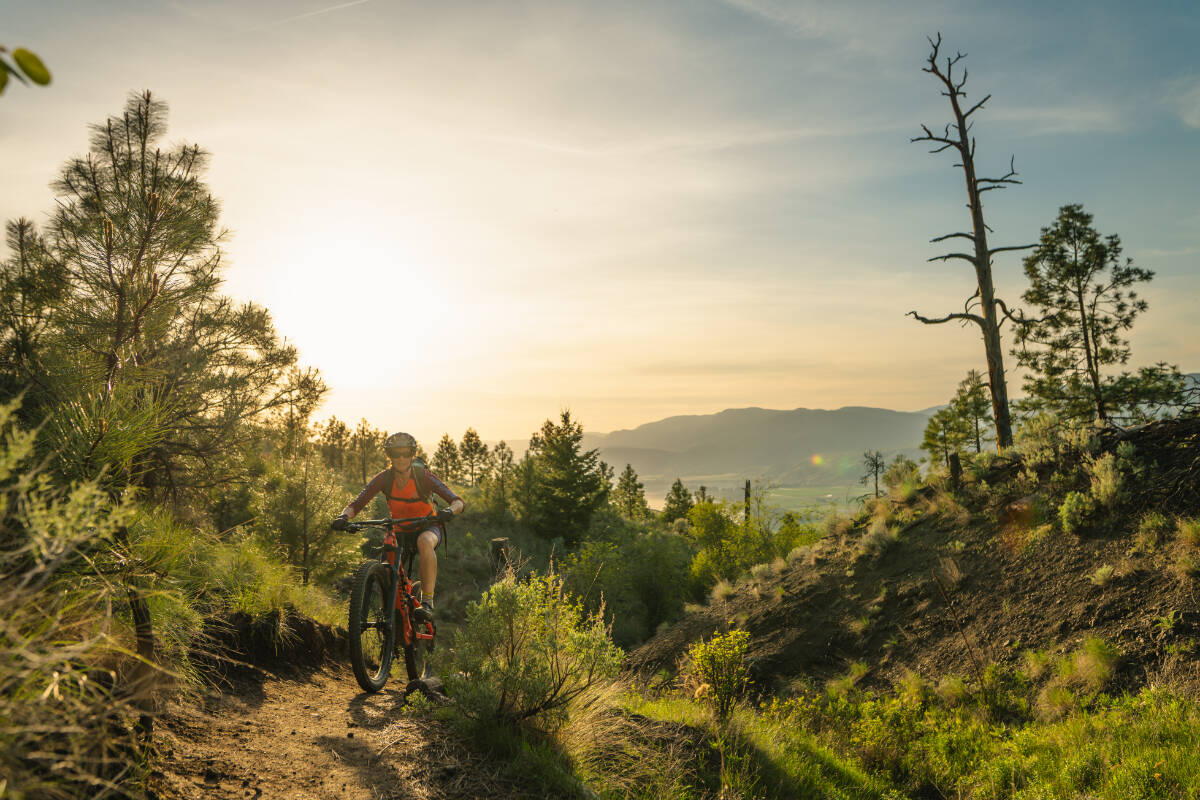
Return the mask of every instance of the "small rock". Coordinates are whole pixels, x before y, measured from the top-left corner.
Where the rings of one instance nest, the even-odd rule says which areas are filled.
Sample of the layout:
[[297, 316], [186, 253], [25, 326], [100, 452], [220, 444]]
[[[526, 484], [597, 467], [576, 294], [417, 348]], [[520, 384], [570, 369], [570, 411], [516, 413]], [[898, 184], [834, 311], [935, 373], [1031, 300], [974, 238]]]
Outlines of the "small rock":
[[353, 739], [355, 734], [351, 731], [352, 732], [347, 732], [347, 738]]

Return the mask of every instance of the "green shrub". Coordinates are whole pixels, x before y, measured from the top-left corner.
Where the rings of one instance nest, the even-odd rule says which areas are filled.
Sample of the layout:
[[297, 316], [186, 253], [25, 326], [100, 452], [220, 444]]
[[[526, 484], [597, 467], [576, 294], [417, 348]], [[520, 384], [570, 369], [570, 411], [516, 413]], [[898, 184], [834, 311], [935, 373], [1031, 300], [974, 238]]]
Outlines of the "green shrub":
[[1059, 508], [1059, 520], [1064, 532], [1070, 534], [1077, 534], [1095, 510], [1095, 503], [1090, 494], [1074, 491], [1067, 494]]
[[747, 686], [749, 674], [745, 661], [750, 636], [746, 631], [734, 629], [724, 634], [716, 634], [707, 642], [697, 642], [689, 648], [687, 656], [687, 671], [691, 680], [696, 686], [696, 695], [707, 703], [715, 712], [719, 720], [727, 719], [732, 708]]
[[1111, 507], [1119, 501], [1122, 491], [1123, 476], [1118, 464], [1118, 459], [1114, 453], [1106, 453], [1091, 461], [1088, 466], [1092, 496], [1099, 505], [1106, 507]]
[[594, 685], [615, 676], [624, 653], [612, 642], [602, 612], [586, 613], [578, 601], [565, 593], [562, 578], [556, 574], [534, 575], [522, 582], [511, 572], [488, 589], [478, 602], [469, 605], [466, 621], [455, 637], [450, 668], [445, 671], [448, 693], [456, 699], [459, 709], [472, 719], [513, 724], [541, 731], [553, 731], [566, 720], [568, 704]]

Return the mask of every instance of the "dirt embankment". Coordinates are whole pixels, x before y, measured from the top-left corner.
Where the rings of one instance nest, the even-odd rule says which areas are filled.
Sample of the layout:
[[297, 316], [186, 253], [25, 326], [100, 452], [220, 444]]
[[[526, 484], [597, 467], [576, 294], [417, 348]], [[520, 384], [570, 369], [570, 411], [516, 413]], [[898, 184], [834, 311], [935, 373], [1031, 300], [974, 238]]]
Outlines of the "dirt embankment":
[[[1116, 686], [1132, 688], [1163, 680], [1200, 687], [1200, 579], [1180, 575], [1172, 566], [1172, 542], [1140, 547], [1135, 536], [1141, 516], [1149, 511], [1190, 516], [1200, 512], [1200, 420], [1179, 420], [1108, 437], [1107, 447], [1132, 440], [1144, 466], [1119, 513], [1071, 536], [1029, 521], [1029, 498], [1005, 496], [1005, 474], [990, 475], [983, 502], [949, 510], [928, 491], [897, 507], [889, 524], [900, 533], [895, 540], [873, 548], [868, 543], [872, 521], [865, 516], [853, 527], [816, 545], [805, 558], [751, 581], [740, 582], [727, 600], [713, 602], [642, 645], [628, 657], [627, 668], [644, 675], [672, 670], [690, 643], [733, 625], [751, 632], [750, 666], [760, 689], [783, 690], [795, 679], [821, 680], [845, 675], [852, 662], [863, 661], [871, 670], [861, 679], [868, 685], [887, 687], [909, 669], [930, 679], [951, 673], [969, 676], [989, 662], [1017, 663], [1025, 649], [1070, 650], [1090, 636], [1102, 637], [1122, 650]], [[1107, 577], [1094, 578], [1101, 567], [1111, 570]]]

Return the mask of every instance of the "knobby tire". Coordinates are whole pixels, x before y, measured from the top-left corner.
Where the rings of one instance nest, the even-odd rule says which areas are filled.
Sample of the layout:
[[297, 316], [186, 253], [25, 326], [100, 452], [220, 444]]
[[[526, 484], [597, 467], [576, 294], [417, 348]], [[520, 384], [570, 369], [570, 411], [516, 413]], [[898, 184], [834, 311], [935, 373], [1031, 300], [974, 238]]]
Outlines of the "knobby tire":
[[389, 676], [392, 661], [396, 635], [393, 610], [394, 594], [390, 569], [387, 564], [379, 561], [365, 561], [357, 568], [351, 593], [348, 626], [352, 669], [362, 690], [374, 693], [382, 689]]
[[[426, 640], [418, 640], [414, 636], [410, 642], [402, 630], [404, 661], [407, 674], [410, 681], [426, 678], [425, 672], [431, 648], [430, 642]], [[428, 633], [428, 623], [412, 620], [412, 608], [409, 608], [408, 613], [414, 632]], [[412, 588], [413, 597], [420, 597], [420, 581], [414, 581]]]

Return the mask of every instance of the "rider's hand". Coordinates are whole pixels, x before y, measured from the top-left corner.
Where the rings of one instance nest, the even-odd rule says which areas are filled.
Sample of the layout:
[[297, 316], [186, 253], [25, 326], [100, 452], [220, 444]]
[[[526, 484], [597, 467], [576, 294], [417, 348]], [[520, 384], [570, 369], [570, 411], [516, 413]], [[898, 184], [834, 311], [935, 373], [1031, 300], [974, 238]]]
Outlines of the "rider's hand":
[[333, 530], [342, 531], [347, 530], [349, 522], [348, 517], [344, 514], [334, 519], [331, 523], [331, 527]]
[[447, 507], [438, 509], [437, 514], [436, 513], [439, 522], [447, 522], [453, 518], [454, 514], [453, 510]]

